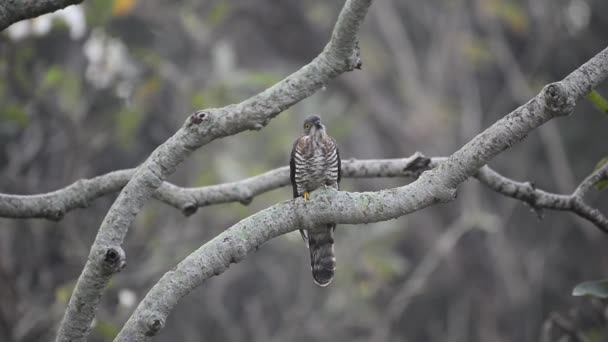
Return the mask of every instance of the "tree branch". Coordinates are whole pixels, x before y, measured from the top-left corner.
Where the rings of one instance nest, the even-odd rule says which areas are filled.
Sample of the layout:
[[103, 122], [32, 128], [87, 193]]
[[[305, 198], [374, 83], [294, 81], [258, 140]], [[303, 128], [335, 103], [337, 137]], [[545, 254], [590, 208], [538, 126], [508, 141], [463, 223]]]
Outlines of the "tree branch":
[[608, 49], [605, 49], [560, 82], [548, 85], [534, 98], [497, 122], [477, 136], [434, 169], [425, 172], [415, 181], [402, 187], [374, 192], [353, 193], [326, 189], [313, 192], [311, 201], [304, 202], [301, 198], [283, 202], [255, 214], [239, 222], [193, 252], [174, 268], [166, 273], [144, 298], [117, 337], [116, 341], [145, 341], [160, 331], [164, 325], [167, 317], [178, 301], [208, 278], [223, 272], [233, 263], [239, 262], [250, 252], [274, 237], [302, 228], [327, 223], [350, 224], [375, 222], [393, 219], [437, 203], [446, 202], [455, 198], [456, 189], [463, 181], [472, 176], [495, 156], [526, 136], [529, 132], [555, 117], [571, 113], [575, 102], [608, 77]]
[[135, 172], [110, 209], [102, 223], [83, 270], [79, 278], [58, 331], [57, 341], [81, 341], [85, 340], [103, 291], [113, 274], [119, 271], [124, 262], [124, 253], [121, 246], [128, 229], [136, 215], [161, 184], [192, 151], [216, 139], [232, 135], [247, 130], [258, 130], [267, 125], [270, 120], [289, 107], [312, 94], [336, 76], [361, 66], [356, 35], [372, 0], [347, 0], [339, 16], [330, 40], [322, 52], [310, 63], [270, 88], [240, 103], [220, 108], [201, 110], [190, 115], [180, 130], [154, 151], [150, 156]]
[[[64, 188], [49, 193], [32, 195], [13, 195], [0, 193], [0, 217], [15, 218], [46, 218], [52, 220], [61, 220], [67, 212], [77, 208], [86, 208], [91, 202], [99, 197], [119, 191], [125, 186], [134, 173], [136, 169], [125, 169], [88, 179], [79, 180]], [[155, 198], [182, 211], [186, 215], [191, 215], [200, 207], [215, 204], [233, 202], [250, 203], [253, 197], [266, 192], [289, 184], [289, 167], [281, 167], [243, 180], [215, 185], [193, 188], [186, 188], [174, 185], [165, 181], [154, 194]], [[408, 158], [375, 160], [351, 160], [343, 161], [342, 172], [344, 177], [359, 178], [384, 177], [415, 177], [430, 167], [431, 159], [417, 153]]]
[[608, 178], [608, 164], [596, 170], [584, 180], [580, 184], [572, 194], [568, 195], [563, 195], [551, 193], [537, 189], [533, 183], [529, 182], [518, 182], [505, 178], [488, 167], [483, 167], [475, 177], [492, 189], [507, 196], [523, 201], [536, 211], [538, 216], [542, 217], [541, 209], [548, 209], [564, 211], [571, 211], [581, 217], [589, 221], [602, 231], [608, 234], [608, 220], [602, 213], [586, 204], [584, 200], [584, 196], [592, 186], [603, 179]]
[[[70, 210], [87, 207], [91, 201], [97, 198], [120, 190], [129, 180], [136, 169], [129, 169], [112, 172], [90, 179], [80, 180], [62, 189], [45, 194], [33, 195], [14, 195], [0, 194], [0, 217], [17, 218], [47, 218], [53, 220], [59, 220]], [[153, 195], [157, 199], [180, 210], [187, 216], [196, 212], [199, 207], [223, 203], [240, 202], [245, 205], [249, 204], [254, 197], [289, 184], [289, 167], [281, 167], [247, 179], [215, 185], [191, 188], [177, 186], [165, 181]], [[608, 163], [586, 178], [572, 195], [561, 195], [537, 189], [532, 182], [520, 182], [507, 178], [487, 166], [482, 167], [474, 176], [483, 184], [499, 194], [519, 200], [527, 204], [539, 214], [541, 209], [571, 211], [595, 224], [600, 229], [608, 233], [608, 221], [601, 213], [582, 202], [584, 194], [595, 184], [608, 177]], [[418, 152], [408, 158], [390, 159], [360, 160], [353, 159], [342, 161], [342, 173], [344, 178], [370, 178], [393, 177], [416, 178], [424, 171], [438, 166], [446, 157], [426, 157]]]
[[0, 2], [0, 32], [14, 23], [22, 20], [39, 16], [43, 14], [50, 13], [62, 9], [71, 5], [82, 3], [83, 0], [21, 0], [17, 1], [4, 1]]
[[85, 208], [89, 206], [90, 202], [100, 197], [120, 191], [127, 183], [134, 173], [136, 169], [127, 169], [112, 172], [89, 179], [81, 179], [64, 188], [44, 194], [28, 195], [22, 195], [0, 194], [0, 217], [15, 218], [44, 218], [56, 221], [60, 220], [64, 217], [66, 213], [77, 208]]

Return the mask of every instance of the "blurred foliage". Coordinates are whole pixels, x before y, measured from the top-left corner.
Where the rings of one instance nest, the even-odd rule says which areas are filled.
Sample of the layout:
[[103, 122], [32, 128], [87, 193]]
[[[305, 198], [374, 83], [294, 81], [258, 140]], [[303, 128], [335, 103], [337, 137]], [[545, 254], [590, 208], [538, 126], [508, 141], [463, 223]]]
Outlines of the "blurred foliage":
[[[568, 312], [577, 307], [588, 308], [591, 303], [570, 295], [572, 284], [605, 274], [607, 265], [605, 242], [589, 225], [568, 214], [547, 212], [541, 222], [522, 204], [496, 195], [472, 181], [463, 186], [456, 201], [424, 210], [395, 221], [336, 229], [337, 277], [330, 287], [319, 289], [311, 281], [308, 250], [297, 233], [274, 239], [240, 263], [188, 295], [171, 316], [158, 340], [200, 340], [253, 341], [368, 340], [380, 324], [391, 321], [388, 340], [464, 342], [499, 341], [537, 341], [545, 320], [554, 312]], [[312, 59], [326, 44], [341, 3], [322, 1], [183, 1], [87, 0], [82, 4], [86, 15], [86, 35], [76, 40], [57, 24], [45, 35], [32, 34], [17, 41], [0, 32], [0, 192], [33, 193], [52, 191], [76, 180], [119, 169], [135, 167], [179, 128], [192, 110], [233, 104], [269, 87]], [[265, 129], [218, 140], [193, 153], [170, 179], [181, 186], [202, 186], [243, 179], [287, 164], [292, 141], [301, 131], [302, 118], [312, 113], [320, 114], [339, 144], [342, 159], [405, 157], [418, 150], [430, 156], [447, 156], [475, 135], [531, 97], [547, 83], [562, 78], [605, 46], [608, 3], [604, 0], [571, 0], [405, 1], [375, 1], [359, 36], [364, 70], [343, 75], [312, 96], [273, 119]], [[68, 214], [60, 223], [37, 220], [0, 220], [0, 341], [50, 341], [101, 222], [116, 195], [108, 195]], [[263, 194], [246, 206], [236, 203], [201, 208], [188, 218], [173, 208], [152, 200], [139, 214], [125, 241], [129, 267], [114, 278], [102, 300], [92, 342], [111, 340], [133, 309], [120, 306], [117, 293], [128, 287], [141, 299], [154, 283], [185, 256], [239, 220], [291, 196], [290, 187]], [[595, 107], [606, 108], [605, 84], [578, 105], [573, 116], [557, 119], [494, 160], [491, 165], [507, 176], [556, 192], [572, 191], [596, 161], [606, 156], [605, 121], [598, 116], [578, 115]], [[412, 272], [457, 217], [493, 215], [493, 234], [466, 234], [438, 263], [424, 286], [398, 317], [388, 317], [387, 306], [411, 279]], [[101, 50], [90, 54], [103, 56], [99, 78], [110, 64], [134, 65], [132, 74], [120, 73], [103, 87], [90, 80], [91, 57], [84, 48], [96, 32], [125, 46], [124, 56]], [[409, 182], [402, 179], [344, 179], [342, 189], [356, 191], [387, 189]], [[604, 332], [589, 324], [581, 324], [581, 330], [589, 340], [601, 340]], [[606, 212], [605, 191], [590, 199]], [[37, 322], [24, 332], [21, 327], [30, 322]]]
[[474, 37], [466, 36], [462, 45], [463, 52], [471, 62], [474, 65], [478, 68], [482, 68], [483, 66], [488, 65], [492, 62], [493, 58], [491, 53], [487, 46], [485, 41], [480, 37]]
[[121, 144], [127, 148], [132, 145], [135, 140], [137, 136], [137, 131], [139, 128], [144, 115], [141, 111], [135, 110], [130, 110], [126, 109], [120, 111], [116, 113], [115, 119], [116, 123], [116, 131]]
[[486, 13], [499, 19], [504, 22], [509, 29], [518, 34], [524, 34], [528, 33], [530, 26], [527, 11], [519, 1], [488, 0], [481, 2], [482, 8]]

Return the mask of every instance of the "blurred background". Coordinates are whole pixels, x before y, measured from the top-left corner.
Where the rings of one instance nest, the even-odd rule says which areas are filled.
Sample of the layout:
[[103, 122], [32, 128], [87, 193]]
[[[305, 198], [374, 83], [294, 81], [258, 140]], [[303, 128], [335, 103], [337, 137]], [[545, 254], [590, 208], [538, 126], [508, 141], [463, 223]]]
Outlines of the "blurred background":
[[[337, 227], [337, 277], [327, 289], [313, 284], [307, 249], [297, 232], [272, 240], [242, 262], [204, 283], [175, 309], [157, 341], [540, 341], [577, 341], [576, 333], [545, 323], [551, 317], [571, 325], [589, 341], [607, 341], [605, 303], [571, 296], [574, 284], [608, 275], [607, 239], [594, 226], [569, 213], [545, 212], [542, 220], [524, 204], [498, 195], [472, 180], [461, 186], [457, 200], [384, 223]], [[259, 92], [310, 61], [326, 44], [343, 1], [230, 1], [86, 0], [82, 5], [14, 25], [0, 34], [0, 193], [41, 194], [112, 170], [135, 167], [178, 129], [192, 110], [235, 103]], [[608, 45], [608, 2], [601, 0], [375, 0], [359, 34], [364, 70], [342, 75], [318, 93], [286, 111], [259, 132], [247, 132], [214, 142], [195, 152], [169, 180], [183, 186], [201, 186], [242, 179], [287, 164], [292, 143], [308, 113], [321, 113], [329, 131], [339, 142], [342, 158], [400, 158], [419, 151], [429, 156], [446, 156], [538, 92], [546, 82], [558, 81]], [[95, 200], [89, 208], [72, 211], [61, 221], [0, 219], [0, 341], [51, 341], [100, 223], [116, 195]], [[291, 188], [282, 188], [255, 198], [250, 205], [232, 204], [202, 208], [190, 218], [159, 202], [150, 201], [137, 218], [126, 239], [128, 267], [113, 279], [103, 298], [90, 341], [110, 341], [152, 285], [185, 256], [233, 224], [259, 210], [291, 197]], [[491, 166], [508, 177], [557, 193], [570, 193], [608, 152], [606, 141], [607, 116], [582, 100], [572, 116], [555, 119], [491, 162]], [[376, 190], [400, 186], [411, 180], [399, 179], [342, 180], [344, 191]], [[595, 191], [589, 200], [607, 213], [606, 195]], [[608, 96], [608, 84], [597, 90]]]

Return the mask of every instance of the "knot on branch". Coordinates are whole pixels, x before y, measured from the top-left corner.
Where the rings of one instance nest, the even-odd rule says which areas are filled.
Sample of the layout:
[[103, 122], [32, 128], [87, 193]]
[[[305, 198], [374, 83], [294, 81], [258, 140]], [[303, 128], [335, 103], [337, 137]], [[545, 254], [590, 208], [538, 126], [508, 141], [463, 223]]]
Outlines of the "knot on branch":
[[143, 320], [145, 335], [148, 336], [155, 336], [163, 328], [165, 324], [165, 320], [157, 314], [150, 314]]
[[208, 112], [207, 110], [200, 110], [190, 115], [190, 116], [187, 121], [187, 127], [190, 127], [194, 125], [200, 125], [204, 120], [207, 116]]
[[253, 191], [250, 191], [252, 190], [248, 188], [244, 188], [243, 187], [242, 192], [239, 197], [240, 197], [239, 202], [243, 205], [247, 206], [248, 205], [252, 202], [254, 195]]
[[[542, 207], [537, 204], [538, 196], [536, 190], [536, 184], [533, 182], [525, 182], [525, 189], [523, 195], [523, 203], [528, 206], [529, 206], [530, 210], [534, 212], [538, 220], [542, 220], [544, 217], [544, 212]], [[517, 188], [515, 194], [517, 194]]]
[[270, 118], [266, 118], [261, 121], [257, 122], [254, 122], [251, 126], [251, 130], [259, 131], [260, 130], [267, 126], [270, 121]]
[[403, 168], [403, 172], [412, 172], [418, 176], [424, 171], [428, 170], [432, 159], [427, 157], [418, 151], [414, 155], [412, 160]]
[[59, 209], [55, 209], [57, 210], [52, 210], [48, 212], [46, 216], [49, 220], [57, 222], [60, 221], [64, 218], [65, 214], [65, 210]]
[[197, 203], [188, 202], [190, 203], [186, 203], [182, 208], [182, 213], [186, 216], [190, 216], [197, 212], [198, 208], [199, 207], [195, 204]]
[[240, 200], [239, 201], [242, 205], [246, 206], [250, 204], [252, 202], [253, 198], [253, 196], [250, 196], [243, 198]]
[[236, 239], [236, 240], [229, 236], [223, 238], [222, 242], [227, 245], [225, 248], [226, 250], [230, 250], [232, 251], [229, 256], [229, 263], [226, 267], [230, 264], [234, 263], [235, 264], [243, 260], [246, 256], [248, 251], [246, 247], [241, 240]]
[[123, 269], [126, 265], [126, 256], [124, 250], [119, 246], [117, 247], [110, 247], [105, 250], [103, 254], [103, 259], [102, 266], [104, 273], [109, 274], [117, 273]]
[[556, 82], [548, 85], [544, 89], [544, 95], [545, 105], [548, 111], [552, 113], [554, 117], [555, 116], [565, 116], [571, 114], [575, 105], [575, 102], [573, 98], [569, 96], [567, 89], [560, 82]]

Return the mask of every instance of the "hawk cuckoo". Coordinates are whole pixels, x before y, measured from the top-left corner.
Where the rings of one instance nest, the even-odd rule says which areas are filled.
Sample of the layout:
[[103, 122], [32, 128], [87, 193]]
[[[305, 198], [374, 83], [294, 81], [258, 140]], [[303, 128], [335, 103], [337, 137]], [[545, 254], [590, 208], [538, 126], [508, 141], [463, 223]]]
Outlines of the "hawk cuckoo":
[[[327, 134], [325, 127], [322, 123], [320, 117], [315, 114], [305, 119], [303, 126], [303, 133], [294, 143], [290, 160], [290, 176], [294, 198], [302, 196], [307, 201], [310, 197], [310, 192], [321, 187], [333, 187], [338, 189], [341, 176], [341, 163], [337, 146], [335, 140]], [[325, 224], [320, 226], [309, 228], [305, 231], [300, 229], [302, 236], [308, 243], [310, 252], [312, 273], [315, 282], [322, 287], [328, 285], [333, 279], [335, 267], [334, 244], [333, 234], [336, 224]]]

